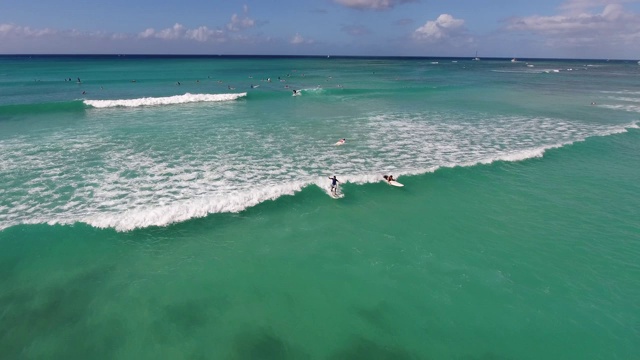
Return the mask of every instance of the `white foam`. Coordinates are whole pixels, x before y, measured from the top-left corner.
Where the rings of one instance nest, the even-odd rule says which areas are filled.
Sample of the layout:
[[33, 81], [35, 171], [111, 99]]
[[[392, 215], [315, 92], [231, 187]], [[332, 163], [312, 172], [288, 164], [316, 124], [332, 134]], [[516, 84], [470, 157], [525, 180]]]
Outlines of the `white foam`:
[[621, 97], [620, 97], [612, 97], [611, 99], [619, 101], [628, 102], [640, 102], [640, 98]]
[[[560, 119], [429, 112], [421, 113], [376, 113], [349, 119], [348, 144], [337, 148], [327, 134], [310, 132], [305, 124], [288, 122], [255, 128], [234, 122], [210, 121], [213, 116], [226, 117], [224, 112], [207, 115], [204, 121], [165, 118], [162, 123], [168, 131], [149, 133], [137, 143], [112, 135], [109, 130], [100, 133], [94, 128], [87, 128], [85, 134], [75, 128], [47, 135], [46, 142], [39, 138], [17, 137], [0, 142], [0, 178], [8, 179], [23, 176], [22, 186], [4, 187], [0, 193], [0, 230], [13, 225], [38, 223], [61, 224], [84, 222], [92, 226], [126, 231], [152, 226], [163, 226], [220, 212], [238, 212], [266, 201], [293, 194], [308, 186], [317, 186], [329, 193], [330, 175], [336, 175], [341, 183], [365, 184], [383, 181], [382, 174], [392, 174], [396, 177], [428, 173], [444, 167], [470, 166], [498, 161], [517, 161], [543, 156], [546, 150], [581, 141], [591, 136], [607, 135], [639, 127], [637, 122], [624, 125], [587, 124]], [[329, 128], [343, 119], [329, 118], [324, 124], [317, 120], [318, 129]], [[114, 119], [113, 113], [104, 118]]]
[[285, 195], [293, 195], [302, 189], [305, 184], [300, 182], [280, 185], [256, 190], [239, 191], [229, 195], [207, 196], [179, 201], [166, 206], [144, 207], [133, 209], [120, 213], [95, 215], [83, 218], [81, 221], [98, 228], [113, 228], [119, 231], [128, 231], [138, 228], [143, 228], [151, 226], [165, 226], [173, 223], [185, 221], [191, 219], [203, 217], [213, 213], [235, 213], [268, 200], [274, 200]]
[[609, 105], [598, 105], [598, 107], [600, 107], [615, 110], [620, 110], [630, 112], [640, 112], [640, 106], [638, 105], [633, 105], [629, 104], [625, 105], [620, 104], [616, 105], [612, 105], [608, 104]]
[[134, 99], [102, 100], [84, 100], [83, 103], [90, 106], [97, 108], [128, 107], [153, 106], [162, 105], [181, 104], [201, 102], [219, 102], [236, 100], [247, 95], [246, 91], [245, 93], [215, 94], [194, 94], [186, 93], [183, 95], [178, 95], [166, 97], [149, 97]]
[[558, 146], [550, 145], [552, 146], [534, 148], [532, 149], [523, 150], [505, 154], [490, 158], [479, 161], [479, 163], [484, 164], [488, 164], [492, 163], [496, 161], [500, 161], [515, 162], [533, 158], [539, 158], [543, 156], [545, 151], [552, 148], [560, 147], [562, 145], [556, 145]]
[[600, 93], [607, 94], [615, 94], [634, 95], [640, 95], [640, 91], [622, 90], [610, 91], [612, 90], [601, 90]]

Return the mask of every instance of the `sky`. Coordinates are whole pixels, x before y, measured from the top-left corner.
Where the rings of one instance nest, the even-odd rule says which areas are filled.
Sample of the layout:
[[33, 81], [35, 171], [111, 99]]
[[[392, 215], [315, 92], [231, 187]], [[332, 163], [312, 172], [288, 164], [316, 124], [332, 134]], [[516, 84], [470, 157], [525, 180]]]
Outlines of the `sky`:
[[0, 54], [165, 54], [397, 56], [461, 57], [479, 57], [625, 59], [640, 60], [640, 0], [327, 0], [178, 0], [0, 0]]

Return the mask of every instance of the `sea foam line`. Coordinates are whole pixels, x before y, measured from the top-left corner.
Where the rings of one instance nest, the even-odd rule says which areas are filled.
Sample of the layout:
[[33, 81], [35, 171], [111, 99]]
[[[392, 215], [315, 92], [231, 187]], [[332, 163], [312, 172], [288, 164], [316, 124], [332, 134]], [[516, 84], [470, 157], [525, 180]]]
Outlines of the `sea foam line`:
[[[336, 175], [343, 186], [345, 183], [361, 184], [381, 182], [383, 173], [379, 172], [352, 174], [337, 173], [297, 181], [266, 186], [257, 189], [234, 191], [228, 195], [216, 195], [180, 200], [167, 205], [149, 206], [135, 208], [121, 212], [97, 212], [81, 218], [63, 215], [54, 219], [49, 219], [34, 217], [16, 222], [12, 221], [4, 224], [0, 223], [0, 230], [20, 223], [29, 224], [46, 223], [50, 225], [59, 224], [70, 224], [81, 222], [97, 228], [112, 228], [117, 231], [124, 232], [154, 226], [167, 226], [172, 224], [203, 217], [216, 213], [236, 213], [269, 200], [275, 200], [282, 196], [287, 195], [291, 196], [309, 186], [316, 186], [329, 194], [329, 175]], [[397, 178], [403, 176], [420, 175], [434, 172], [441, 168], [469, 167], [489, 164], [500, 161], [514, 162], [543, 157], [547, 150], [559, 148], [581, 142], [591, 137], [607, 136], [626, 132], [630, 129], [639, 129], [638, 121], [620, 126], [586, 136], [576, 140], [504, 153], [465, 162], [435, 165], [427, 168], [409, 169], [396, 169], [391, 172]]]
[[227, 196], [206, 196], [198, 198], [179, 201], [171, 205], [134, 209], [122, 213], [108, 214], [101, 214], [85, 218], [80, 221], [98, 228], [113, 228], [117, 231], [129, 231], [139, 228], [145, 228], [151, 226], [165, 226], [191, 219], [204, 217], [213, 213], [236, 213], [263, 202], [276, 199], [285, 195], [293, 195], [307, 185], [303, 182], [293, 182], [250, 191], [236, 192]]
[[[82, 219], [89, 225], [101, 228], [113, 228], [117, 231], [126, 231], [153, 226], [165, 226], [194, 218], [204, 217], [212, 213], [239, 212], [268, 200], [275, 200], [284, 195], [292, 195], [309, 186], [317, 186], [329, 195], [329, 177], [318, 177], [313, 180], [283, 184], [253, 191], [240, 193], [225, 197], [216, 197], [195, 199], [179, 202], [178, 204], [154, 208], [134, 210], [128, 211], [122, 214], [107, 215], [103, 214], [89, 219]], [[434, 172], [440, 168], [467, 167], [490, 164], [499, 161], [514, 162], [543, 157], [547, 150], [568, 146], [585, 140], [590, 137], [605, 136], [627, 132], [629, 128], [639, 128], [637, 121], [623, 126], [618, 127], [573, 141], [512, 152], [465, 163], [436, 166], [424, 169], [410, 169], [394, 171], [397, 177], [401, 176], [420, 175]], [[382, 174], [374, 173], [366, 174], [335, 174], [343, 184], [349, 183], [358, 184], [374, 183], [383, 181]]]
[[245, 91], [244, 93], [216, 94], [194, 94], [186, 93], [182, 95], [178, 95], [166, 97], [149, 97], [133, 99], [101, 100], [84, 100], [83, 103], [90, 106], [97, 108], [126, 107], [154, 106], [161, 105], [182, 104], [200, 102], [215, 102], [232, 101], [247, 95]]
[[[640, 122], [632, 122], [608, 130], [595, 133], [573, 141], [569, 141], [555, 144], [510, 152], [496, 155], [472, 161], [439, 165], [426, 168], [410, 169], [398, 169], [391, 172], [397, 179], [400, 176], [410, 176], [421, 175], [434, 172], [439, 169], [461, 167], [471, 167], [479, 165], [488, 165], [497, 162], [517, 162], [535, 158], [542, 158], [546, 151], [572, 145], [578, 143], [583, 142], [592, 137], [603, 137], [628, 132], [628, 129], [640, 129]], [[374, 183], [382, 181], [382, 173], [370, 173], [357, 175], [339, 174], [331, 174], [337, 176], [342, 184], [349, 183], [359, 184]], [[320, 187], [329, 195], [329, 189], [328, 182], [322, 178], [308, 185], [314, 184]]]

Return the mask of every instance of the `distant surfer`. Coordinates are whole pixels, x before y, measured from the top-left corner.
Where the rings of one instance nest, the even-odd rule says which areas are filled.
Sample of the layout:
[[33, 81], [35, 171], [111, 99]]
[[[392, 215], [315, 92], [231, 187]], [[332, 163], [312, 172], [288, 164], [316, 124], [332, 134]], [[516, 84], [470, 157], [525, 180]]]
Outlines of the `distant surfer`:
[[346, 142], [346, 138], [342, 138], [344, 139], [340, 139], [338, 142], [337, 141], [335, 145], [337, 146], [342, 145]]
[[336, 196], [337, 188], [339, 182], [336, 176], [334, 175], [333, 177], [329, 177], [329, 178], [331, 181], [331, 189], [330, 191]]
[[392, 175], [384, 175], [383, 178], [386, 179], [390, 184], [392, 181], [396, 181], [395, 180]]
[[300, 94], [299, 90], [293, 89], [292, 92], [293, 92], [293, 96], [295, 96]]

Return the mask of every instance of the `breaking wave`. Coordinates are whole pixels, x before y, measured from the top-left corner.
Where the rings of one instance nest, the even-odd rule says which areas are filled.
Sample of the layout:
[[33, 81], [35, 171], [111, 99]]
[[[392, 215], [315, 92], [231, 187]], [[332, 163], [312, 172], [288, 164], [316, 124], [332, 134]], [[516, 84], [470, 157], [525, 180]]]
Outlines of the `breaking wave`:
[[[362, 184], [380, 182], [382, 174], [391, 172], [397, 177], [430, 173], [442, 168], [467, 167], [502, 161], [513, 162], [542, 157], [547, 150], [573, 144], [594, 136], [605, 136], [625, 132], [631, 128], [639, 128], [638, 123], [634, 122], [630, 124], [593, 129], [571, 139], [545, 145], [494, 151], [485, 153], [466, 146], [463, 153], [455, 152], [450, 156], [429, 151], [429, 156], [439, 158], [430, 164], [418, 158], [402, 162], [403, 154], [393, 160], [398, 166], [390, 166], [384, 162], [362, 166], [357, 158], [351, 158], [343, 167], [317, 168], [299, 168], [295, 160], [283, 158], [276, 164], [267, 163], [262, 159], [245, 159], [241, 168], [234, 168], [230, 165], [220, 165], [212, 170], [213, 163], [204, 165], [199, 169], [190, 164], [176, 164], [172, 166], [135, 154], [125, 159], [116, 154], [110, 160], [109, 167], [121, 166], [119, 173], [104, 173], [93, 180], [103, 182], [99, 186], [76, 184], [70, 179], [62, 182], [58, 188], [42, 186], [43, 179], [36, 178], [24, 185], [35, 197], [25, 194], [16, 194], [14, 206], [0, 205], [0, 230], [19, 224], [71, 224], [81, 222], [97, 228], [112, 228], [118, 231], [127, 231], [154, 226], [164, 226], [217, 213], [236, 213], [270, 200], [275, 200], [282, 196], [293, 195], [305, 188], [317, 186], [328, 194], [329, 190], [327, 176], [336, 174], [342, 183]], [[44, 198], [59, 199], [66, 189], [75, 186], [71, 200], [43, 202]], [[60, 176], [57, 169], [43, 167], [43, 177]], [[75, 152], [87, 149], [87, 142], [76, 142], [72, 147]], [[0, 169], [9, 170], [13, 167], [11, 163], [5, 163]], [[39, 158], [44, 167], [48, 159]], [[11, 192], [3, 194], [11, 198], [15, 196]], [[311, 163], [323, 159], [306, 159]], [[421, 162], [416, 166], [412, 166], [416, 161]], [[37, 163], [34, 158], [30, 162]]]
[[186, 93], [182, 95], [178, 95], [166, 97], [149, 97], [133, 99], [101, 100], [85, 100], [82, 102], [86, 105], [96, 108], [129, 107], [151, 106], [166, 105], [181, 104], [203, 102], [217, 102], [232, 101], [247, 96], [246, 92], [242, 93], [218, 94], [194, 94]]

